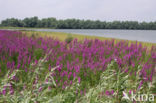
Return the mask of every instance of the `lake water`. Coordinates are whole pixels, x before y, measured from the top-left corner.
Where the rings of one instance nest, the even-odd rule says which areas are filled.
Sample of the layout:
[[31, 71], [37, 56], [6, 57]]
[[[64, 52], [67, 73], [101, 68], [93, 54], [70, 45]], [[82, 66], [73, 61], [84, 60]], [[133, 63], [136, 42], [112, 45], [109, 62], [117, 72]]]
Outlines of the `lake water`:
[[156, 30], [109, 30], [93, 29], [35, 29], [35, 31], [39, 31], [54, 32], [62, 32], [76, 34], [80, 34], [94, 36], [106, 37], [115, 38], [130, 40], [134, 40], [147, 42], [156, 43]]
[[130, 40], [134, 40], [147, 42], [156, 43], [156, 30], [114, 30], [110, 29], [112, 30], [106, 29], [26, 29], [29, 30], [41, 31], [52, 32], [62, 32], [76, 34], [88, 35], [93, 36], [107, 37], [112, 38], [116, 38]]

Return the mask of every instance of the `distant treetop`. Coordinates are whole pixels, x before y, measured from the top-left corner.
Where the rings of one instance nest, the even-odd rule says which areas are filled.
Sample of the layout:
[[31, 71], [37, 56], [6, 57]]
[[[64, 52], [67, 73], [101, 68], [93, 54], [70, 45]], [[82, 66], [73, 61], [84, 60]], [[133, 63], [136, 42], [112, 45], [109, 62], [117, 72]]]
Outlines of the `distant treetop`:
[[110, 22], [95, 20], [87, 20], [73, 19], [57, 20], [57, 19], [52, 17], [50, 18], [37, 19], [39, 18], [35, 16], [36, 17], [25, 18], [22, 20], [13, 18], [9, 18], [5, 20], [2, 21], [0, 25], [2, 26], [17, 27], [26, 27], [45, 28], [62, 29], [132, 29], [149, 30], [156, 30], [156, 21], [154, 22], [147, 22], [129, 21], [114, 21]]

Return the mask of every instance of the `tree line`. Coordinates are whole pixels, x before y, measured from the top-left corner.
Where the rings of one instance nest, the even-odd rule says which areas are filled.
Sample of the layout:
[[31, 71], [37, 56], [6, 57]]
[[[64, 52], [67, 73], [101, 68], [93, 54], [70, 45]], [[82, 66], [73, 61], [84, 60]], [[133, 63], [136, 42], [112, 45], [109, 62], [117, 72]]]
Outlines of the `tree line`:
[[13, 18], [9, 18], [5, 20], [2, 20], [0, 26], [18, 27], [24, 27], [41, 28], [45, 28], [62, 29], [133, 29], [150, 30], [156, 30], [156, 21], [154, 22], [147, 22], [129, 21], [114, 21], [110, 22], [95, 20], [87, 20], [73, 19], [57, 20], [56, 18], [50, 17], [52, 18], [47, 18], [39, 19], [39, 18], [35, 16], [36, 17], [25, 18], [21, 20], [19, 19]]

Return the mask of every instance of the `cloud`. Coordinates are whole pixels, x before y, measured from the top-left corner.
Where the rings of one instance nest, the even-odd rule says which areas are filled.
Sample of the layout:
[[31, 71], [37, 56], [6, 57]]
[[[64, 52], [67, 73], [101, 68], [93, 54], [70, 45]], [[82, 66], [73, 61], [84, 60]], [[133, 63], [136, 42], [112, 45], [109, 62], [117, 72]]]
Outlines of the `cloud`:
[[13, 17], [17, 18], [22, 19], [26, 17], [38, 16], [40, 18], [51, 17], [55, 17], [59, 19], [73, 18], [86, 19], [91, 19], [98, 20], [96, 19], [109, 21], [118, 20], [128, 20], [147, 21], [156, 21], [156, 12], [155, 14], [156, 6], [156, 0], [0, 0], [0, 8], [1, 6], [0, 13], [1, 13], [0, 20]]

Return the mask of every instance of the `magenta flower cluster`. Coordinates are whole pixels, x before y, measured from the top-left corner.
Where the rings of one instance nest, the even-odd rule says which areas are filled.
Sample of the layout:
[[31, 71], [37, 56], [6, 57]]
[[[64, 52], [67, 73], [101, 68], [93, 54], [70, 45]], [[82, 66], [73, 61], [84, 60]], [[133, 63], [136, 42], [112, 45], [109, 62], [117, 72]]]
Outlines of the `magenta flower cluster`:
[[22, 34], [21, 32], [15, 31], [0, 30], [0, 74], [1, 78], [8, 70], [14, 71], [12, 70], [19, 69], [23, 70], [26, 72], [33, 72], [29, 68], [30, 64], [33, 62], [37, 63], [39, 59], [43, 57], [48, 50], [52, 50], [52, 53], [48, 56], [47, 61], [45, 64], [48, 72], [52, 67], [59, 66], [52, 75], [55, 79], [55, 81], [58, 87], [64, 88], [73, 84], [73, 80], [77, 80], [81, 84], [93, 86], [98, 83], [100, 77], [100, 73], [107, 69], [107, 65], [111, 63], [111, 61], [116, 61], [118, 65], [116, 68], [121, 70], [135, 78], [136, 72], [140, 68], [140, 75], [144, 81], [151, 81], [155, 71], [156, 55], [156, 48], [154, 45], [150, 50], [138, 43], [133, 43], [129, 45], [127, 41], [114, 42], [116, 40], [108, 40], [102, 41], [97, 39], [95, 40], [89, 40], [79, 41], [75, 39], [70, 43], [62, 42], [56, 39], [46, 37], [44, 38], [27, 37], [26, 34]]

